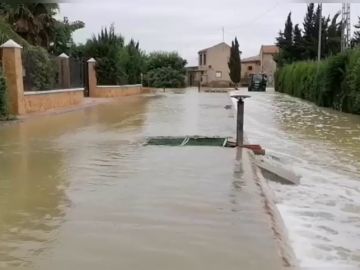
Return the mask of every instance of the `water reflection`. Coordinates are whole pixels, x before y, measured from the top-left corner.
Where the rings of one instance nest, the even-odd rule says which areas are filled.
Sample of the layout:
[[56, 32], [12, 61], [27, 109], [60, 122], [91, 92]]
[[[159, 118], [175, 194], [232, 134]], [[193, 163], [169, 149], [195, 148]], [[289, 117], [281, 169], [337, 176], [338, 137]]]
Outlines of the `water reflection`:
[[17, 266], [27, 267], [31, 262], [31, 256], [37, 255], [43, 251], [55, 237], [54, 232], [63, 221], [65, 209], [69, 204], [64, 191], [67, 185], [65, 168], [63, 166], [62, 153], [51, 151], [51, 143], [42, 137], [34, 137], [31, 126], [22, 124], [17, 127], [2, 131], [0, 140], [4, 143], [3, 138], [13, 135], [12, 139], [8, 140], [9, 144], [0, 147], [0, 231], [0, 268], [8, 269]]
[[[94, 145], [97, 141], [93, 139], [99, 136], [99, 130], [106, 130], [110, 129], [115, 133], [120, 130], [135, 129], [140, 130], [143, 120], [141, 116], [146, 108], [147, 98], [131, 98], [124, 102], [118, 102], [85, 109], [61, 115], [37, 118], [0, 128], [0, 265], [0, 269], [20, 268], [29, 269], [37, 269], [38, 266], [34, 265], [34, 259], [52, 248], [59, 233], [59, 228], [66, 220], [66, 215], [74, 202], [68, 192], [73, 178], [79, 170], [72, 167], [73, 163], [85, 156], [89, 156], [101, 158], [98, 150], [101, 144]], [[103, 140], [108, 142], [105, 136]]]

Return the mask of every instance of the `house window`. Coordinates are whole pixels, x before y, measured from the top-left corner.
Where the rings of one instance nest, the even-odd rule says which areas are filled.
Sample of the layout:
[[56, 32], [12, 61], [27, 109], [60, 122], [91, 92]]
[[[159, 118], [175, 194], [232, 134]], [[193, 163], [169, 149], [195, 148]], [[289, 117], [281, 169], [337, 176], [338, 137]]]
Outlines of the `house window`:
[[199, 57], [199, 64], [201, 67], [202, 63], [202, 55], [200, 52]]
[[253, 69], [253, 67], [252, 66], [248, 66], [248, 71], [252, 71]]
[[221, 78], [222, 76], [222, 72], [221, 71], [217, 71], [216, 74], [216, 78]]
[[203, 65], [206, 65], [207, 56], [206, 53], [203, 55]]

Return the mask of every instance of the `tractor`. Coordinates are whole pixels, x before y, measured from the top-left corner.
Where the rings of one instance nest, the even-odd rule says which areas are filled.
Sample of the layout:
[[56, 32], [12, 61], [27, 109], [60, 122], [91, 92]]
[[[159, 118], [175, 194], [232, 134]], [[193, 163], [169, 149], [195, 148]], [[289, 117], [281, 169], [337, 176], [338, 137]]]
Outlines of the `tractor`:
[[267, 75], [265, 74], [251, 74], [249, 78], [249, 82], [248, 91], [264, 92], [266, 91], [267, 81]]

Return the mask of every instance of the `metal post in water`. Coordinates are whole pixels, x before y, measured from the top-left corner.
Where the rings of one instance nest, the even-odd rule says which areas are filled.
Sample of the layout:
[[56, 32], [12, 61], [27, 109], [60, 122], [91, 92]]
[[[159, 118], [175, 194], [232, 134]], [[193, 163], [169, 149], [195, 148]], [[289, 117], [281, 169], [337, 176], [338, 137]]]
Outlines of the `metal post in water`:
[[237, 100], [237, 122], [236, 120], [237, 126], [236, 128], [237, 132], [236, 143], [238, 147], [241, 146], [243, 146], [244, 138], [244, 99], [245, 99], [251, 96], [245, 95], [233, 95], [230, 97], [238, 99]]
[[243, 144], [243, 137], [244, 130], [243, 132], [244, 120], [244, 101], [241, 97], [238, 101], [237, 106], [237, 146], [242, 146]]

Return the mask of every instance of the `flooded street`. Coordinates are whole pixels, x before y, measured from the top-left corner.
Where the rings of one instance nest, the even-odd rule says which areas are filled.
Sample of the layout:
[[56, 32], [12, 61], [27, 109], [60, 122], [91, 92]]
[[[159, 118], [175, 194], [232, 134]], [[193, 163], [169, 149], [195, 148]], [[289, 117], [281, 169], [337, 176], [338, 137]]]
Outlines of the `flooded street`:
[[[240, 269], [280, 269], [281, 265], [266, 217], [258, 210], [262, 207], [255, 184], [234, 172], [235, 150], [212, 147], [186, 147], [142, 146], [146, 136], [177, 136], [186, 135], [233, 136], [235, 132], [232, 112], [223, 108], [231, 102], [226, 94], [198, 94], [196, 90], [176, 90], [157, 97], [132, 97], [120, 102], [104, 104], [65, 114], [37, 118], [0, 128], [0, 269], [120, 269]], [[324, 109], [285, 95], [269, 92], [252, 94], [245, 104], [245, 129], [251, 143], [259, 143], [270, 153], [289, 161], [297, 174], [302, 176], [301, 185], [293, 187], [270, 183], [278, 199], [278, 206], [289, 232], [291, 242], [302, 267], [353, 267], [357, 269], [360, 265], [360, 117]]]
[[64, 114], [37, 118], [0, 128], [0, 269], [52, 270], [73, 269], [83, 270], [102, 269], [240, 269], [281, 269], [281, 263], [266, 216], [261, 212], [262, 204], [258, 189], [251, 179], [234, 172], [235, 150], [215, 147], [186, 147], [142, 146], [146, 136], [185, 135], [234, 136], [234, 120], [231, 112], [223, 108], [231, 102], [226, 94], [198, 94], [196, 90], [175, 90], [158, 97], [141, 97], [127, 98], [120, 102], [104, 104]]
[[278, 206], [287, 226], [295, 252], [302, 267], [324, 267], [321, 269], [344, 269], [360, 269], [360, 116], [351, 115], [317, 107], [309, 103], [282, 94], [270, 92], [270, 93], [255, 93], [246, 102], [246, 117], [245, 126], [248, 137], [252, 143], [259, 143], [270, 153], [285, 159], [292, 163], [296, 173], [302, 176], [301, 185], [295, 187], [283, 186], [273, 183], [273, 187], [279, 200]]

